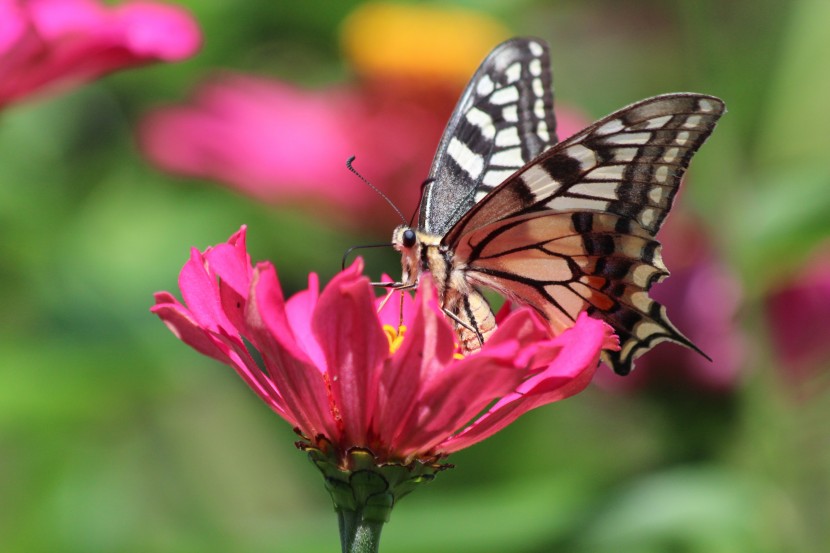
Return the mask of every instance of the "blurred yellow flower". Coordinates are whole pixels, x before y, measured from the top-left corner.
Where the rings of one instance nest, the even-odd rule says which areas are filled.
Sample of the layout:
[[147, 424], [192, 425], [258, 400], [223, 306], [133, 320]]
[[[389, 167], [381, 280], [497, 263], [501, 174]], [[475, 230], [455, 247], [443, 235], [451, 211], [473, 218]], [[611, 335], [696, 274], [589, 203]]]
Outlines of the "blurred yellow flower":
[[510, 31], [498, 21], [482, 13], [459, 7], [428, 5], [409, 5], [381, 2], [362, 4], [343, 23], [341, 34], [342, 48], [357, 72], [363, 76], [386, 78], [405, 77], [409, 79], [438, 81], [453, 85], [463, 86], [492, 47], [510, 36]]

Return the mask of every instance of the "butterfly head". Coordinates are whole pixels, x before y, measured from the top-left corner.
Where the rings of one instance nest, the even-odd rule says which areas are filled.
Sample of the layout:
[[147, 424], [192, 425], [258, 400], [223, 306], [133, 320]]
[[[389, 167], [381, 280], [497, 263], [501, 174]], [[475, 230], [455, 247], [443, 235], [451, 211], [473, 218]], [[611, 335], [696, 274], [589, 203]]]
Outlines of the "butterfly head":
[[416, 231], [407, 225], [400, 225], [393, 231], [392, 242], [393, 247], [402, 254], [402, 282], [412, 284], [417, 278], [419, 271], [418, 263], [420, 256], [420, 243]]

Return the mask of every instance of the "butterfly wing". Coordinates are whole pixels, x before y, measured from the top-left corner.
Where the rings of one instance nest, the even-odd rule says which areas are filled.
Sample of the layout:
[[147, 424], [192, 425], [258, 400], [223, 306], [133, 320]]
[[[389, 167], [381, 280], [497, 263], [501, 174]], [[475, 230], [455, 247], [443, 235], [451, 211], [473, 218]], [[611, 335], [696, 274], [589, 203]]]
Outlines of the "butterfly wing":
[[634, 358], [665, 339], [698, 349], [669, 322], [664, 308], [646, 294], [653, 284], [669, 275], [660, 258], [660, 245], [653, 239], [666, 217], [690, 159], [712, 131], [725, 106], [716, 97], [693, 94], [670, 94], [644, 100], [614, 113], [567, 140], [551, 148], [472, 207], [442, 240], [466, 266], [468, 280], [491, 287], [532, 306], [547, 318], [556, 329], [569, 326], [583, 308], [611, 324], [621, 339], [621, 352], [606, 352], [606, 359], [620, 375], [629, 373]]
[[556, 141], [549, 56], [547, 45], [541, 40], [530, 38], [515, 38], [496, 47], [480, 66], [462, 95], [449, 121], [436, 153], [430, 173], [431, 182], [425, 187], [419, 217], [419, 229], [441, 236], [452, 227], [461, 216], [490, 191]]
[[662, 280], [669, 274], [661, 259], [659, 243], [628, 219], [608, 213], [546, 211], [508, 218], [486, 226], [464, 236], [455, 253], [468, 259], [466, 276], [472, 283], [492, 288], [515, 301], [532, 306], [558, 331], [570, 327], [583, 310], [608, 322], [620, 338], [621, 351], [604, 353], [605, 359], [619, 375], [630, 372], [633, 360], [659, 342], [670, 340], [700, 351], [671, 324], [662, 305], [650, 298], [647, 293], [653, 284]]

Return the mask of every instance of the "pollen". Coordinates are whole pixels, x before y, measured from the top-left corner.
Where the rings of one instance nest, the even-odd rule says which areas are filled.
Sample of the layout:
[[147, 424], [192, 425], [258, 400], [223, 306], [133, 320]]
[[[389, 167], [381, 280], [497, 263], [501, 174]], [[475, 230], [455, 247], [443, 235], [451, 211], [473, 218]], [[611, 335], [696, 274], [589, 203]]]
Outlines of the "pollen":
[[458, 360], [464, 359], [465, 357], [466, 356], [460, 343], [456, 341], [454, 341], [454, 348], [453, 359]]
[[389, 342], [390, 354], [394, 354], [399, 349], [403, 342], [405, 333], [407, 329], [406, 325], [401, 325], [396, 329], [390, 325], [383, 325], [383, 330]]

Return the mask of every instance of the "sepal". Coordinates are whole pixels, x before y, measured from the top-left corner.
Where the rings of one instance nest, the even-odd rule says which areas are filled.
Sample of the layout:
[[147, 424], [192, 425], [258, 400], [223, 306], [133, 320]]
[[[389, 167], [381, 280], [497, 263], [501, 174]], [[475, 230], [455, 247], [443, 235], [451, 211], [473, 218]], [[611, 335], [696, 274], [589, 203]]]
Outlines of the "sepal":
[[451, 464], [439, 463], [439, 457], [425, 461], [415, 460], [407, 463], [379, 462], [373, 452], [367, 448], [357, 447], [351, 448], [344, 453], [339, 453], [326, 438], [319, 436], [312, 442], [304, 440], [296, 442], [297, 447], [307, 453], [311, 462], [320, 470], [324, 477], [326, 488], [330, 493], [336, 511], [348, 511], [359, 514], [364, 521], [384, 523], [388, 521], [393, 507], [399, 500], [422, 484], [433, 480], [437, 473], [452, 467]]

